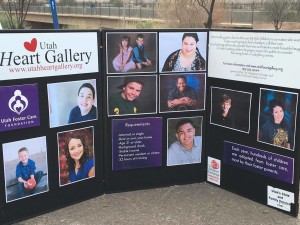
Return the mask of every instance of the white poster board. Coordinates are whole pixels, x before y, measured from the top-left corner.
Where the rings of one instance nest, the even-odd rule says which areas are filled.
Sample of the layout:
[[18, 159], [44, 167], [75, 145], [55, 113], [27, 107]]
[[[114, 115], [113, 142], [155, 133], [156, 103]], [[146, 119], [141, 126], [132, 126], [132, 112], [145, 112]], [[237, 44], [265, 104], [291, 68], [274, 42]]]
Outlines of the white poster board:
[[209, 72], [208, 77], [255, 83], [300, 89], [300, 79], [298, 73], [300, 54], [300, 33], [284, 33], [276, 32], [276, 34], [272, 33], [256, 32], [229, 32], [211, 31], [209, 34], [209, 59], [208, 64]]
[[17, 35], [11, 33], [1, 34], [0, 43], [1, 41], [0, 64], [0, 80], [6, 80], [41, 77], [76, 74], [89, 73], [98, 72], [98, 58], [97, 33], [95, 32], [74, 33], [70, 32], [64, 33], [21, 33]]

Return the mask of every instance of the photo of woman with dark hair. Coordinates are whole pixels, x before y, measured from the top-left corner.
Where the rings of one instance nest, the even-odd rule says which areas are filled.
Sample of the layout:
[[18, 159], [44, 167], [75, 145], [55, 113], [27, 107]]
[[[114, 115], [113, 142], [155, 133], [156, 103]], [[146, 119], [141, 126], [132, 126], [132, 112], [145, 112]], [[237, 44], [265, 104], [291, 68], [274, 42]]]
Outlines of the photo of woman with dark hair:
[[71, 182], [74, 182], [83, 179], [91, 177], [93, 177], [95, 173], [94, 166], [94, 162], [93, 158], [89, 157], [89, 149], [83, 136], [75, 134], [76, 135], [71, 135], [71, 136], [65, 145], [65, 151], [69, 173], [69, 178]]
[[278, 146], [286, 148], [291, 149], [291, 145], [293, 137], [292, 132], [290, 125], [284, 118], [285, 110], [283, 105], [281, 101], [277, 99], [273, 99], [269, 104], [270, 116], [269, 120], [263, 125], [262, 130], [262, 141], [265, 142]]
[[184, 33], [182, 37], [182, 48], [171, 53], [167, 58], [162, 69], [162, 72], [167, 71], [194, 71], [205, 70], [206, 64], [205, 60], [201, 55], [199, 50], [197, 46], [197, 44], [199, 41], [198, 34], [196, 33]]
[[264, 142], [275, 146], [291, 150], [295, 149], [294, 148], [296, 111], [298, 98], [298, 94], [297, 93], [278, 91], [267, 89], [261, 89], [260, 94], [260, 111], [259, 120], [258, 141]]
[[90, 178], [95, 176], [94, 148], [93, 143], [93, 127], [88, 127], [86, 128], [58, 133], [59, 158], [60, 166], [60, 185], [63, 185], [79, 181]]

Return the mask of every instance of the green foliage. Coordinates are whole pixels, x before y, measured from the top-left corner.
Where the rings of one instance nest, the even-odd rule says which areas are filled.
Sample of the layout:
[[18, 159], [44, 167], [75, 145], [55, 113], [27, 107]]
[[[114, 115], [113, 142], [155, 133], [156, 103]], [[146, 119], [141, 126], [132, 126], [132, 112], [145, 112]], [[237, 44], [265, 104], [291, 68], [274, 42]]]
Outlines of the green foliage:
[[75, 0], [61, 0], [60, 3], [60, 5], [75, 5]]
[[136, 28], [139, 29], [152, 29], [153, 27], [153, 22], [151, 21], [143, 21], [145, 22], [141, 22], [137, 23]]
[[32, 0], [20, 0], [16, 1], [8, 1], [2, 4], [1, 3], [1, 8], [4, 12], [8, 22], [9, 29], [22, 29], [26, 28], [24, 22], [27, 15], [27, 12]]
[[110, 0], [110, 3], [117, 7], [122, 7], [123, 5], [123, 1], [121, 0]]
[[[6, 13], [0, 12], [0, 21], [3, 29], [10, 29], [10, 26], [9, 21], [6, 15], [4, 14]], [[14, 24], [17, 24], [17, 22], [15, 18], [14, 19]]]

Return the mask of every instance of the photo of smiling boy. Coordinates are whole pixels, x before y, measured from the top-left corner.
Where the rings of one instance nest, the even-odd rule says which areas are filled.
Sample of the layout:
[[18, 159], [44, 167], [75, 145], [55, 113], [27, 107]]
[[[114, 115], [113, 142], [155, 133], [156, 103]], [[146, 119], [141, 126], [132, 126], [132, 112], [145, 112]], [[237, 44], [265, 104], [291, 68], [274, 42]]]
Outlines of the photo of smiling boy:
[[70, 124], [79, 123], [87, 121], [96, 120], [98, 117], [97, 98], [96, 79], [90, 79], [88, 80], [82, 80], [47, 84], [48, 94], [49, 114], [49, 118], [50, 128], [62, 126]]
[[143, 113], [152, 113], [156, 112], [156, 76], [133, 76], [123, 77], [117, 76], [119, 77], [108, 77], [107, 83], [108, 89], [108, 114], [116, 116], [123, 115], [131, 115]]
[[168, 119], [168, 126], [169, 130], [175, 130], [175, 138], [174, 135], [170, 135], [169, 131], [168, 143], [170, 143], [167, 152], [167, 166], [173, 166], [178, 165], [199, 163], [201, 162], [202, 148], [202, 143], [201, 128], [199, 132], [198, 126], [202, 127], [202, 117], [196, 117], [192, 118], [186, 118], [172, 119]]
[[141, 93], [144, 85], [144, 80], [136, 78], [137, 77], [127, 77], [124, 79], [124, 83], [122, 86], [122, 91], [118, 93], [117, 93], [110, 97], [110, 106], [109, 108], [110, 114], [120, 115], [121, 114], [134, 114], [139, 113], [140, 109], [139, 103], [137, 99]]
[[97, 109], [94, 105], [95, 97], [95, 90], [93, 86], [89, 83], [86, 83], [82, 84], [78, 91], [77, 101], [78, 105], [73, 108], [70, 113], [68, 123], [74, 123], [83, 121], [96, 119], [97, 115]]
[[38, 137], [11, 142], [2, 144], [3, 153], [4, 169], [6, 193], [6, 202], [9, 202], [33, 196], [39, 194], [43, 193], [49, 190], [48, 181], [47, 149], [46, 142], [46, 136], [41, 136], [43, 137]]

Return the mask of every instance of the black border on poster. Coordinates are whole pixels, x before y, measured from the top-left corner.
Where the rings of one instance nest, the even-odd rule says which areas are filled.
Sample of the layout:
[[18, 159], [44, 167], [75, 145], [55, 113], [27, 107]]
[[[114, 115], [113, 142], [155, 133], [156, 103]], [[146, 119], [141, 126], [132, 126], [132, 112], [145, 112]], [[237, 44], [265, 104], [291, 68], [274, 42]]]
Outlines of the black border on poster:
[[[103, 147], [102, 112], [102, 101], [101, 97], [103, 90], [102, 88], [103, 84], [101, 71], [102, 61], [101, 49], [96, 47], [95, 51], [99, 60], [97, 72], [81, 74], [75, 74], [44, 77], [7, 80], [0, 81], [0, 86], [7, 86], [38, 83], [40, 118], [40, 126], [7, 131], [1, 132], [0, 143], [1, 141], [0, 168], [0, 179], [2, 184], [0, 188], [0, 211], [1, 209], [0, 219], [1, 223], [9, 223], [40, 214], [97, 196], [105, 193], [105, 187]], [[47, 151], [49, 191], [12, 202], [6, 203], [5, 200], [4, 173], [2, 148], [2, 144], [22, 140], [33, 138], [45, 135], [47, 142]], [[49, 120], [47, 90], [47, 84], [63, 82], [83, 80], [84, 79], [96, 79], [96, 90], [98, 98], [97, 100], [98, 120], [89, 121], [52, 128], [49, 127]], [[57, 133], [91, 126], [94, 128], [95, 143], [94, 142], [95, 152], [95, 177], [69, 185], [59, 187], [59, 168], [57, 150]], [[97, 42], [94, 46], [100, 46], [101, 38], [99, 30], [33, 30], [11, 31], [0, 30], [0, 35], [9, 33], [13, 35], [18, 33], [31, 34], [52, 33], [50, 34], [63, 33], [71, 33], [75, 34], [91, 32], [96, 35]]]
[[[150, 115], [123, 116], [122, 119], [153, 117], [160, 117], [163, 121], [162, 132], [163, 136], [162, 147], [162, 165], [158, 167], [152, 167], [140, 169], [131, 169], [119, 171], [112, 171], [112, 143], [104, 140], [111, 140], [112, 130], [111, 124], [113, 119], [119, 119], [119, 117], [107, 117], [107, 89], [106, 84], [108, 75], [104, 63], [106, 59], [106, 32], [124, 32], [124, 30], [103, 30], [103, 32], [87, 30], [66, 30], [62, 31], [44, 30], [29, 30], [22, 33], [89, 32], [98, 32], [98, 47], [103, 43], [103, 48], [97, 49], [99, 58], [99, 73], [85, 74], [84, 79], [97, 79], [98, 113], [98, 120], [74, 124], [64, 127], [49, 128], [48, 104], [40, 105], [41, 126], [3, 132], [1, 134], [1, 151], [2, 144], [44, 135], [47, 137], [47, 149], [57, 149], [57, 133], [89, 126], [94, 126], [95, 145], [96, 177], [75, 184], [59, 187], [58, 179], [59, 173], [59, 166], [57, 162], [57, 152], [53, 150], [53, 154], [48, 154], [47, 158], [49, 167], [49, 192], [10, 203], [5, 203], [5, 190], [1, 187], [1, 213], [0, 220], [7, 223], [58, 208], [105, 193], [165, 186], [169, 185], [202, 182], [206, 181], [206, 160], [207, 156], [223, 160], [224, 141], [230, 141], [275, 153], [279, 150], [263, 143], [253, 143], [252, 139], [247, 137], [257, 135], [257, 123], [251, 123], [251, 129], [249, 134], [227, 129], [209, 124], [209, 112], [211, 111], [210, 86], [214, 86], [252, 93], [250, 121], [257, 121], [259, 88], [276, 89], [272, 86], [208, 77], [206, 81], [206, 104], [205, 111], [198, 112], [162, 113], [157, 112]], [[295, 151], [286, 151], [284, 155], [295, 159], [294, 170], [294, 184], [289, 184], [255, 173], [226, 164], [222, 162], [221, 181], [220, 187], [243, 196], [267, 206], [267, 186], [275, 187], [295, 193], [295, 202], [292, 206], [290, 212], [281, 211], [294, 216], [298, 215], [299, 179], [299, 149], [295, 147]], [[202, 162], [197, 164], [166, 167], [167, 131], [167, 118], [181, 118], [194, 116], [203, 116], [203, 140], [207, 140], [203, 145]], [[81, 73], [67, 76], [59, 76], [0, 81], [0, 85], [5, 86], [38, 83], [40, 98], [47, 99], [47, 83], [52, 83], [83, 80]], [[156, 32], [158, 37], [161, 32], [191, 32], [200, 30], [178, 29], [167, 30], [157, 29], [150, 32]], [[207, 32], [206, 61], [206, 71], [200, 71], [208, 75], [208, 49], [209, 43], [207, 30], [200, 31]], [[288, 88], [275, 87], [283, 91], [299, 93], [299, 90]], [[157, 88], [159, 85], [160, 71], [156, 67], [156, 72], [148, 74], [157, 76]], [[143, 75], [147, 76], [147, 72], [141, 72], [133, 74], [129, 73], [127, 75]], [[0, 174], [0, 179], [4, 180], [4, 171], [3, 165]], [[16, 208], [26, 209], [16, 216]], [[157, 59], [159, 59], [159, 41], [157, 41]], [[263, 32], [276, 33], [271, 31], [242, 31], [246, 32]], [[238, 32], [230, 30], [211, 30], [226, 32]], [[299, 146], [300, 140], [295, 139], [295, 146]], [[126, 30], [126, 32], [140, 32], [137, 30]], [[48, 204], [40, 205], [40, 201], [46, 201]], [[300, 129], [300, 124], [296, 124], [296, 131]], [[20, 33], [20, 31], [12, 31], [8, 33]], [[157, 96], [156, 103], [158, 108], [159, 100]], [[4, 161], [1, 153], [0, 162]], [[0, 31], [0, 35], [8, 31]], [[56, 162], [51, 166], [48, 162]], [[285, 32], [289, 33], [300, 33], [298, 32]], [[78, 198], [78, 193], [82, 193]]]
[[[233, 130], [226, 129], [226, 127], [216, 126], [207, 122], [207, 129], [206, 152], [207, 156], [216, 159], [221, 160], [220, 183], [219, 187], [248, 198], [252, 200], [293, 216], [298, 216], [299, 207], [299, 160], [300, 154], [299, 150], [300, 139], [296, 139], [294, 143], [295, 147], [294, 151], [291, 151], [260, 142], [257, 142], [258, 118], [260, 99], [260, 88], [280, 90], [284, 92], [300, 93], [299, 89], [253, 83], [210, 77], [208, 77], [207, 84], [207, 110], [208, 116], [211, 112], [211, 86], [252, 93], [250, 119], [251, 128], [249, 134]], [[267, 152], [282, 155], [294, 159], [294, 165], [292, 166], [294, 171], [293, 178], [293, 183], [289, 183], [272, 178], [274, 177], [259, 174], [248, 170], [224, 163], [224, 143], [227, 142], [237, 143], [241, 145], [248, 146], [254, 149], [260, 149]], [[277, 190], [287, 191], [294, 194], [294, 203], [290, 204], [290, 210], [284, 210], [268, 205], [268, 188], [277, 188]], [[213, 29], [209, 31], [228, 32], [274, 33], [278, 34], [278, 31], [256, 30], [231, 30]], [[279, 33], [285, 33], [296, 34], [300, 32], [292, 31], [279, 31]], [[300, 128], [300, 124], [296, 123], [295, 131], [296, 135]], [[299, 103], [296, 110], [299, 111]], [[220, 60], [220, 54], [217, 59]], [[296, 119], [300, 119], [298, 115]], [[212, 182], [209, 183], [216, 185]]]
[[[167, 134], [168, 130], [167, 125], [167, 119], [171, 117], [174, 118], [181, 118], [199, 116], [203, 118], [202, 130], [203, 132], [203, 141], [206, 136], [205, 132], [206, 124], [206, 110], [196, 111], [189, 110], [178, 112], [158, 112], [145, 115], [140, 114], [122, 115], [122, 117], [107, 115], [107, 109], [105, 114], [103, 115], [105, 119], [105, 140], [112, 140], [112, 120], [117, 119], [148, 118], [162, 118], [162, 159], [161, 166], [136, 169], [132, 169], [113, 171], [112, 168], [112, 145], [111, 141], [105, 142], [105, 156], [106, 190], [108, 193], [115, 192], [165, 186], [177, 184], [185, 184], [197, 182], [204, 182], [206, 179], [206, 156], [204, 151], [202, 151], [202, 159], [201, 163], [182, 165], [167, 167], [166, 163], [167, 157]], [[204, 32], [207, 44], [208, 32], [208, 29], [151, 29], [151, 32], [156, 33], [156, 60], [156, 67], [155, 72], [150, 73], [146, 70], [138, 70], [112, 74], [115, 76], [123, 76], [146, 75], [148, 74], [157, 76], [157, 87], [160, 87], [159, 83], [160, 81], [159, 77], [161, 73], [159, 70], [159, 45], [159, 35], [166, 32], [170, 33], [174, 32], [181, 33], [180, 41], [184, 32], [192, 33]], [[103, 30], [103, 56], [104, 60], [111, 48], [107, 43], [107, 34], [119, 34], [120, 36], [128, 34], [150, 32], [146, 30], [138, 30]], [[175, 75], [179, 73], [196, 74], [200, 73], [207, 76], [206, 70], [200, 70], [202, 71], [174, 72], [167, 72]], [[156, 108], [159, 109], [159, 90], [156, 88]], [[104, 67], [102, 71], [105, 75], [105, 79], [111, 75], [111, 73], [107, 73], [108, 69]], [[206, 55], [205, 60], [207, 69], [207, 45], [205, 47]], [[105, 96], [104, 103], [107, 108], [107, 96]], [[201, 148], [205, 150], [205, 142], [204, 140]], [[131, 40], [131, 46], [134, 46], [135, 40]], [[112, 62], [106, 62], [104, 66], [108, 66]], [[181, 42], [177, 43], [181, 46]], [[117, 50], [114, 54], [118, 54]], [[171, 49], [169, 54], [175, 50], [171, 51]], [[111, 72], [111, 65], [109, 70]]]

